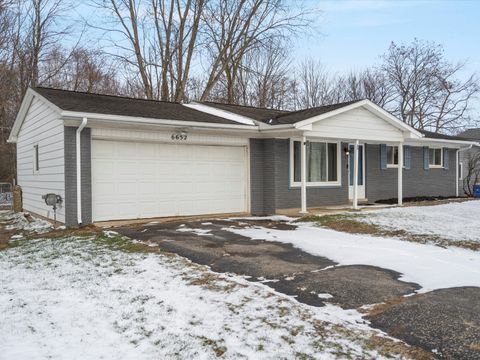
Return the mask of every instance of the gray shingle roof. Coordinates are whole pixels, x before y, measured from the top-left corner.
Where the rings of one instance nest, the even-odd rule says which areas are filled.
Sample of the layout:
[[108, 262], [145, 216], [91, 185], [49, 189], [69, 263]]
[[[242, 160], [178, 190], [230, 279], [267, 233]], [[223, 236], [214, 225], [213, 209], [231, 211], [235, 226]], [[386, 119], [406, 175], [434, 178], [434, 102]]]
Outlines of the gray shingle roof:
[[480, 140], [480, 128], [472, 128], [464, 131], [457, 135], [471, 140]]
[[309, 118], [327, 113], [347, 106], [362, 100], [355, 100], [353, 101], [315, 107], [287, 113], [279, 115], [274, 119], [274, 124], [293, 124], [303, 120], [309, 119]]
[[282, 114], [289, 113], [288, 111], [273, 109], [257, 107], [240, 105], [220, 103], [216, 102], [202, 102], [201, 104], [215, 108], [221, 110], [227, 111], [238, 115], [247, 117], [258, 121], [265, 122]]
[[417, 130], [420, 132], [427, 138], [436, 139], [452, 140], [469, 141], [469, 139], [459, 136], [454, 136], [438, 133], [436, 133], [424, 130]]
[[265, 108], [227, 104], [212, 102], [202, 102], [202, 104], [243, 116], [259, 121], [273, 125], [282, 124], [293, 124], [300, 121], [344, 107], [361, 100], [358, 100], [340, 103], [293, 111], [289, 111]]
[[186, 121], [193, 122], [202, 122], [235, 125], [239, 125], [239, 123], [189, 108], [179, 103], [123, 97], [62, 90], [49, 88], [36, 87], [32, 89], [63, 110], [68, 111], [138, 117]]

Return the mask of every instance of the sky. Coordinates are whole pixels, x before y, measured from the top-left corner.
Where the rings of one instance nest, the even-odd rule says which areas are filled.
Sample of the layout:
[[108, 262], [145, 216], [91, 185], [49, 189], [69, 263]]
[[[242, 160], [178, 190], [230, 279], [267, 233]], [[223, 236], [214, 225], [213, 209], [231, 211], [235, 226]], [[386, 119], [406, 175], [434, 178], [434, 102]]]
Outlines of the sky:
[[320, 9], [321, 13], [314, 25], [314, 30], [296, 41], [295, 58], [316, 57], [331, 71], [342, 72], [363, 68], [379, 62], [379, 56], [387, 50], [391, 42], [402, 43], [409, 43], [415, 39], [433, 41], [444, 46], [446, 57], [453, 62], [467, 60], [467, 71], [480, 73], [480, 0], [421, 0], [415, 1], [403, 0], [306, 0], [306, 6]]

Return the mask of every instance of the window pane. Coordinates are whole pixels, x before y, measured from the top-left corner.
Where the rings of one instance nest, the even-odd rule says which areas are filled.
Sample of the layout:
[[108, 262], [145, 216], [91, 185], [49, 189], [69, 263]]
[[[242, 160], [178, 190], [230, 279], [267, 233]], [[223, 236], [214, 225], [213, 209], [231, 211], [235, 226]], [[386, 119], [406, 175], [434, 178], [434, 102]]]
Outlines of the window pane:
[[337, 144], [335, 143], [329, 143], [328, 146], [328, 181], [337, 181]]
[[326, 143], [320, 143], [310, 142], [307, 146], [308, 169], [307, 180], [309, 182], [321, 182], [326, 181]]
[[300, 182], [301, 180], [301, 143], [298, 141], [294, 141], [293, 145], [293, 149], [294, 155], [293, 153], [294, 163], [294, 182]]
[[430, 165], [434, 165], [435, 163], [435, 149], [429, 149], [429, 163]]
[[391, 146], [387, 146], [387, 164], [389, 165], [393, 165], [393, 147]]
[[394, 156], [393, 163], [394, 165], [398, 165], [398, 148], [396, 145], [394, 148], [393, 146], [394, 152], [393, 158]]
[[441, 157], [442, 153], [441, 149], [435, 149], [435, 165], [441, 165], [442, 161]]

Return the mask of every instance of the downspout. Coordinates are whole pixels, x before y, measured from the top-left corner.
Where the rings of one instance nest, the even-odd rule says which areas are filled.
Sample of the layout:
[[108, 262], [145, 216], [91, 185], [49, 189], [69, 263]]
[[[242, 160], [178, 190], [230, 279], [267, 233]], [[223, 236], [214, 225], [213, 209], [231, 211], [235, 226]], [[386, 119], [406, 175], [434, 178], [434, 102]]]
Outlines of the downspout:
[[82, 122], [76, 131], [76, 164], [77, 196], [77, 221], [78, 225], [82, 225], [82, 202], [81, 196], [82, 192], [81, 185], [81, 133], [87, 124], [88, 119], [85, 116], [82, 120]]
[[473, 144], [470, 144], [468, 147], [457, 149], [456, 154], [456, 193], [456, 197], [459, 197], [459, 180], [460, 182], [459, 175], [458, 171], [459, 169], [459, 156], [461, 151], [463, 151], [470, 150], [473, 146]]

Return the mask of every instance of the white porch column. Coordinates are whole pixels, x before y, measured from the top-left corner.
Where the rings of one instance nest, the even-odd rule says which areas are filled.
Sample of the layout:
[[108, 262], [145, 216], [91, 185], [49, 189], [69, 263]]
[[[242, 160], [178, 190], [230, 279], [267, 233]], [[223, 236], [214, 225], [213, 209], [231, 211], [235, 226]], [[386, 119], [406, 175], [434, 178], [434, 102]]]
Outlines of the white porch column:
[[307, 212], [306, 188], [306, 168], [307, 164], [306, 159], [306, 137], [304, 136], [302, 137], [301, 148], [301, 209], [300, 213], [302, 214], [306, 214]]
[[359, 173], [358, 165], [359, 153], [358, 155], [359, 147], [359, 140], [356, 140], [354, 146], [354, 156], [353, 187], [353, 207], [354, 209], [358, 209], [358, 171]]
[[403, 144], [401, 141], [398, 145], [398, 204], [400, 207], [403, 203], [403, 159], [404, 155], [403, 150]]

